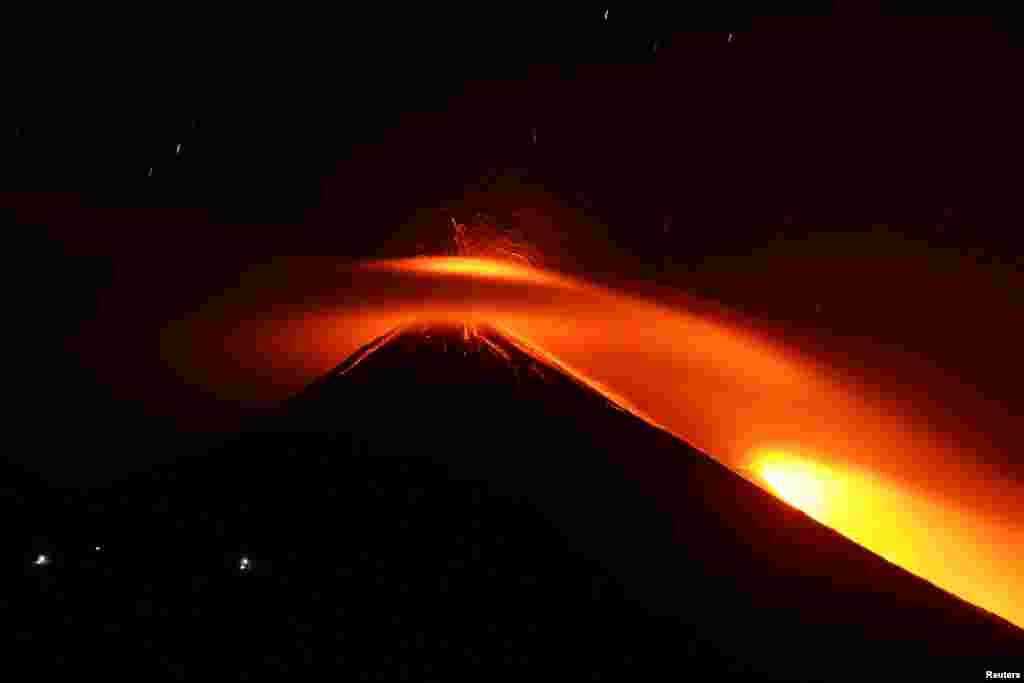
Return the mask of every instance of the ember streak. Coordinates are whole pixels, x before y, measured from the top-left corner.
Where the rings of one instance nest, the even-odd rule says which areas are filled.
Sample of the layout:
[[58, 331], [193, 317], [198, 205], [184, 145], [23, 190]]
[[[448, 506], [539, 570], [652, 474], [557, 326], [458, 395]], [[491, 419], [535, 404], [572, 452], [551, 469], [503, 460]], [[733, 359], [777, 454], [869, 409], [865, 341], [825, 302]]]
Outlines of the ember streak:
[[486, 218], [477, 217], [471, 225], [463, 224], [452, 218], [453, 238], [456, 248], [456, 256], [473, 257], [512, 261], [529, 266], [540, 266], [541, 262], [538, 252], [530, 247], [524, 240], [516, 238], [513, 234], [496, 226]]

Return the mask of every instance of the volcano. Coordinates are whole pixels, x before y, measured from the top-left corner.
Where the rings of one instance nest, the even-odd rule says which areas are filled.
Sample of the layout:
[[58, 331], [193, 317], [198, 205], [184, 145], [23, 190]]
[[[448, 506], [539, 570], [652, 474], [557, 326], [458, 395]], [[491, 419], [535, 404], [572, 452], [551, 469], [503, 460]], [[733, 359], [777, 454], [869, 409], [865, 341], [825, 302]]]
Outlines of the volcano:
[[970, 675], [982, 675], [1002, 657], [1024, 652], [1024, 632], [879, 558], [777, 499], [512, 337], [489, 326], [430, 323], [399, 328], [365, 346], [325, 376], [210, 454], [179, 461], [99, 490], [46, 498], [44, 512], [12, 489], [8, 498], [18, 515], [38, 515], [49, 526], [29, 540], [17, 589], [5, 602], [23, 655], [75, 669], [159, 671], [182, 679], [210, 675], [238, 677], [336, 670], [371, 680], [449, 680], [469, 674], [555, 672], [560, 678], [594, 680], [745, 671], [765, 680], [831, 680], [903, 668], [920, 673], [948, 654], [986, 658], [958, 660]]

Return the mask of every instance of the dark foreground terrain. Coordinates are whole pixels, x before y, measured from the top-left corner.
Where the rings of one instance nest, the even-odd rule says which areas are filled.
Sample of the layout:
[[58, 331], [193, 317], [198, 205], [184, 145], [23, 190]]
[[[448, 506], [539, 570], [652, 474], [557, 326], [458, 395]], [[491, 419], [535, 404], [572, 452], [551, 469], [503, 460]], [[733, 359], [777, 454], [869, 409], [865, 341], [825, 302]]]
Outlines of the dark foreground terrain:
[[1024, 632], [900, 570], [776, 500], [688, 446], [609, 404], [603, 397], [520, 351], [495, 331], [432, 325], [397, 331], [357, 354], [283, 407], [204, 457], [189, 457], [99, 491], [56, 491], [11, 468], [0, 485], [9, 551], [0, 604], [11, 653], [44, 676], [57, 667], [78, 675], [234, 680], [338, 671], [345, 680], [482, 680], [541, 676], [567, 680], [710, 680], [745, 671], [752, 680], [892, 679], [896, 672], [984, 679], [986, 670], [1006, 670], [1008, 656], [1024, 652]]

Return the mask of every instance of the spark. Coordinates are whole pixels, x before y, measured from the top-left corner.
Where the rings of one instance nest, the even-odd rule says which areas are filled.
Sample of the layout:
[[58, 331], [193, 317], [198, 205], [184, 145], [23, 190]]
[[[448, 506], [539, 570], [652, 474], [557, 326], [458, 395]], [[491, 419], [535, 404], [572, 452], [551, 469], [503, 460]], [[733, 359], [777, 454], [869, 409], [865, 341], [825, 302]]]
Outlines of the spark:
[[48, 555], [44, 554], [39, 554], [36, 558], [34, 562], [35, 566], [44, 566], [50, 564], [50, 559]]
[[609, 16], [609, 10], [606, 9], [603, 14], [603, 18], [606, 22], [608, 20]]
[[[539, 254], [521, 239], [517, 239], [508, 232], [485, 220], [478, 220], [472, 225], [461, 224], [452, 217], [453, 237], [458, 254], [465, 257], [479, 257], [514, 261], [527, 265], [535, 265], [539, 260]], [[536, 133], [534, 128], [534, 139], [536, 139]]]
[[729, 32], [727, 40], [729, 44], [733, 43], [735, 38], [735, 34], [731, 32]]
[[482, 342], [492, 350], [495, 354], [501, 358], [507, 363], [511, 363], [511, 356], [504, 350], [482, 335], [477, 337], [477, 339]]
[[180, 155], [182, 147], [182, 144], [178, 143], [176, 146], [176, 155]]
[[248, 557], [242, 557], [239, 562], [239, 567], [240, 571], [245, 571], [249, 570], [251, 565], [250, 561]]
[[377, 350], [383, 346], [400, 333], [400, 329], [395, 329], [375, 342], [367, 346], [357, 355], [350, 358], [348, 363], [343, 367], [338, 370], [337, 376], [343, 376], [352, 370]]
[[153, 173], [153, 169], [151, 166], [147, 171], [147, 176], [150, 177], [151, 177]]

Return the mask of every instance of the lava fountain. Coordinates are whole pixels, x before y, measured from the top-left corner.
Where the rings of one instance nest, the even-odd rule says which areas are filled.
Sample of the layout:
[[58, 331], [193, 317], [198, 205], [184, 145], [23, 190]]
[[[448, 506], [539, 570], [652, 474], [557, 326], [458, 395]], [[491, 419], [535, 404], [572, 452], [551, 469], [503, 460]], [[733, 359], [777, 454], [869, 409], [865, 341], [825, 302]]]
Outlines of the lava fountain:
[[533, 354], [561, 367], [636, 415], [686, 441], [783, 500], [890, 561], [968, 601], [1024, 627], [1024, 605], [1020, 598], [1024, 577], [1024, 514], [999, 502], [1016, 499], [1012, 487], [969, 456], [985, 446], [955, 423], [943, 433], [921, 423], [905, 409], [865, 391], [856, 374], [782, 346], [768, 332], [679, 304], [667, 305], [533, 266], [529, 259], [503, 260], [465, 255], [380, 261], [342, 268], [327, 259], [291, 259], [268, 268], [166, 332], [165, 355], [183, 376], [228, 400], [277, 402], [299, 389], [371, 340], [399, 326], [421, 320], [492, 324]]

